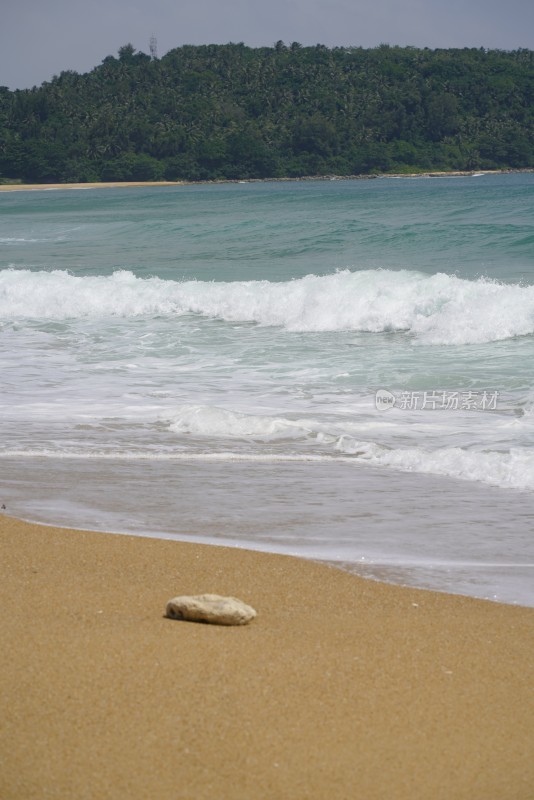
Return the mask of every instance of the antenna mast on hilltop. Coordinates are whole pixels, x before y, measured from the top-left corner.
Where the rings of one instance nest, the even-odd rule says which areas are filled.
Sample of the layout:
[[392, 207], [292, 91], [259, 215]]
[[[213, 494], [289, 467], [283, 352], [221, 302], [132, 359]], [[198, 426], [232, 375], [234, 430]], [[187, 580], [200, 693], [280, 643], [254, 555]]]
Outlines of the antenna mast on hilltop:
[[152, 60], [157, 60], [157, 39], [155, 35], [153, 34], [150, 38], [150, 53]]

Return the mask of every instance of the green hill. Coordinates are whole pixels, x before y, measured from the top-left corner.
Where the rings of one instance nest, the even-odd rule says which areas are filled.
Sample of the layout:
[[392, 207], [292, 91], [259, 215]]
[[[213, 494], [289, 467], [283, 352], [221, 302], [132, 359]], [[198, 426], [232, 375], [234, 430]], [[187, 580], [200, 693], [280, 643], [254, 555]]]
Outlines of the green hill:
[[254, 49], [238, 44], [179, 47], [156, 61], [127, 44], [86, 75], [68, 71], [31, 90], [0, 89], [0, 178], [39, 182], [182, 179], [195, 180], [341, 175], [426, 170], [519, 168], [534, 167], [534, 54], [531, 50], [499, 51], [480, 49], [453, 49], [437, 50], [380, 46], [375, 49], [286, 46], [280, 41], [271, 48]]

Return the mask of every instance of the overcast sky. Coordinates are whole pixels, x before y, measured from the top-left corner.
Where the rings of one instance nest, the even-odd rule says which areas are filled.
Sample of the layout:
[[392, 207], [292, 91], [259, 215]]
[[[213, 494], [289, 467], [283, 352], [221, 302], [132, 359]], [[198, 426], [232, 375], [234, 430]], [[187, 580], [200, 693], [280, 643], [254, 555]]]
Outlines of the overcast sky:
[[375, 46], [381, 43], [435, 47], [534, 48], [534, 0], [0, 0], [0, 84], [13, 89], [38, 85], [64, 70], [88, 71], [99, 64], [107, 55], [116, 55], [120, 46], [131, 42], [137, 50], [148, 53], [151, 34], [156, 35], [159, 57], [170, 49], [186, 44], [242, 42], [250, 46], [271, 46], [280, 39], [288, 44], [295, 40], [305, 45], [321, 43], [330, 46]]

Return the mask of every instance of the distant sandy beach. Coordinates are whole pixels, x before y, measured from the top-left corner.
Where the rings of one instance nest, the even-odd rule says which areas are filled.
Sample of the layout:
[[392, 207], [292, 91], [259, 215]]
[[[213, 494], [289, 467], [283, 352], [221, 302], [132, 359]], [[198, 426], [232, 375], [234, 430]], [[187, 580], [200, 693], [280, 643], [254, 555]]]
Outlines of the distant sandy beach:
[[183, 182], [172, 181], [174, 182], [161, 181], [163, 182], [113, 182], [91, 183], [62, 183], [40, 184], [0, 184], [0, 191], [20, 191], [43, 190], [80, 189], [111, 188], [153, 186], [174, 186], [179, 185]]
[[512, 169], [508, 170], [433, 171], [418, 173], [400, 173], [368, 174], [345, 176], [336, 176], [338, 175], [275, 178], [228, 179], [200, 181], [186, 181], [122, 182], [76, 183], [24, 184], [0, 184], [0, 191], [23, 191], [75, 189], [116, 188], [162, 186], [207, 185], [232, 183], [236, 184], [253, 183], [318, 181], [341, 180], [367, 180], [383, 178], [422, 178], [445, 177], [457, 177], [493, 174], [524, 173], [533, 172], [533, 169]]
[[[58, 799], [131, 800], [305, 800], [531, 800], [534, 777], [534, 610], [379, 584], [313, 562], [243, 550], [38, 526], [2, 516], [0, 522], [2, 608], [1, 633], [0, 797], [4, 800]], [[258, 618], [246, 627], [228, 628], [173, 621], [164, 617], [166, 600], [177, 594], [203, 592], [235, 595], [256, 607]]]

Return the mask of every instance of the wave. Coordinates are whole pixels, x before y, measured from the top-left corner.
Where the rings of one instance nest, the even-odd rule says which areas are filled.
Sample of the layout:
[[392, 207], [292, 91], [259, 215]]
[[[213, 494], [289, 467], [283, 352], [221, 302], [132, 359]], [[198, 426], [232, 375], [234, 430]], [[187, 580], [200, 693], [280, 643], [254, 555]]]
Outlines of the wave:
[[19, 237], [0, 237], [0, 244], [25, 243], [34, 243], [48, 241], [45, 239], [31, 239]]
[[213, 406], [185, 405], [177, 409], [172, 419], [167, 421], [169, 429], [176, 433], [203, 436], [231, 438], [264, 442], [305, 439], [310, 436], [320, 435], [322, 426], [318, 421], [310, 419], [292, 419], [240, 413]]
[[389, 449], [374, 443], [358, 442], [348, 437], [343, 437], [335, 447], [345, 454], [353, 453], [357, 458], [379, 466], [391, 467], [406, 472], [413, 472], [439, 475], [462, 480], [476, 481], [503, 488], [512, 488], [526, 490], [534, 490], [534, 452], [525, 448], [510, 448], [507, 452], [489, 451], [469, 451], [459, 447], [447, 448], [439, 448], [433, 451], [427, 451], [419, 447], [396, 449]]
[[[390, 447], [375, 441], [360, 440], [357, 425], [348, 420], [322, 421], [310, 417], [297, 419], [265, 415], [252, 415], [212, 406], [186, 405], [176, 408], [171, 415], [160, 419], [172, 433], [179, 435], [181, 449], [186, 438], [191, 438], [191, 447], [174, 451], [170, 449], [161, 450], [87, 449], [82, 447], [52, 448], [21, 448], [0, 450], [0, 457], [173, 461], [318, 462], [363, 464], [406, 472], [439, 475], [461, 480], [474, 481], [503, 488], [534, 491], [534, 452], [527, 448], [513, 447], [504, 451], [440, 447], [430, 450], [420, 447]], [[224, 444], [238, 441], [247, 443], [246, 450], [234, 450]], [[276, 450], [279, 444], [293, 440], [294, 452]], [[210, 450], [206, 452], [201, 441], [209, 442]], [[220, 450], [210, 451], [215, 441]], [[272, 448], [266, 453], [265, 444]]]
[[255, 281], [218, 282], [164, 280], [156, 277], [142, 279], [127, 271], [117, 271], [109, 276], [75, 276], [66, 271], [33, 271], [21, 269], [7, 269], [0, 272], [0, 318], [62, 320], [85, 318], [198, 315], [230, 322], [248, 322], [279, 327], [294, 332], [356, 331], [361, 332], [407, 332], [424, 344], [477, 344], [532, 334], [534, 330], [534, 287], [504, 284], [482, 278], [472, 281], [441, 273], [429, 275], [414, 271], [366, 270], [355, 272], [347, 270], [324, 276], [311, 275], [285, 282]]
[[[328, 446], [331, 453], [335, 453], [354, 461], [364, 462], [380, 467], [389, 467], [402, 471], [441, 475], [457, 479], [477, 481], [504, 488], [510, 488], [534, 490], [534, 451], [524, 448], [511, 448], [505, 452], [485, 450], [468, 450], [458, 447], [441, 447], [430, 451], [420, 447], [402, 448], [388, 447], [379, 443], [359, 440], [353, 435], [358, 426], [348, 421], [321, 422], [312, 418], [300, 419], [245, 414], [211, 406], [181, 406], [167, 422], [169, 429], [175, 433], [205, 437], [212, 441], [216, 439], [236, 439], [267, 443], [290, 439], [312, 442], [321, 446]], [[341, 432], [352, 429], [350, 433]]]

